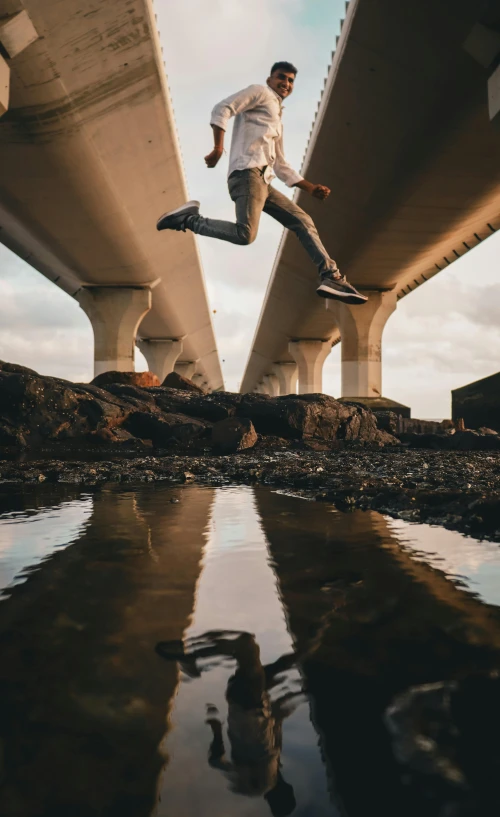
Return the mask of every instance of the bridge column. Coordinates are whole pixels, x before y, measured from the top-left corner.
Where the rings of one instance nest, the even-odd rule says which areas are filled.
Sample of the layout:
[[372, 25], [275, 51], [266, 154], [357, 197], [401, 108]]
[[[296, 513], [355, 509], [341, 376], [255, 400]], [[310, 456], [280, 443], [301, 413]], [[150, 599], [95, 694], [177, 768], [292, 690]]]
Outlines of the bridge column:
[[279, 384], [277, 376], [274, 374], [268, 374], [263, 377], [263, 381], [266, 388], [266, 393], [272, 396], [278, 396], [280, 392]]
[[195, 373], [196, 367], [196, 361], [177, 361], [174, 367], [174, 371], [187, 379], [191, 380]]
[[167, 375], [173, 371], [176, 361], [183, 351], [183, 345], [182, 340], [166, 339], [156, 339], [155, 338], [138, 340], [136, 344], [146, 359], [150, 371], [157, 375], [162, 383]]
[[138, 328], [143, 318], [151, 308], [152, 296], [150, 287], [134, 287], [91, 286], [83, 288], [75, 297], [91, 322], [94, 334], [94, 376], [107, 371], [134, 371], [134, 348]]
[[314, 340], [289, 341], [289, 353], [296, 362], [298, 370], [298, 394], [318, 393], [322, 393], [322, 374], [324, 361], [331, 351], [332, 346], [330, 341]]
[[274, 364], [273, 371], [278, 380], [279, 386], [279, 394], [282, 396], [296, 393], [297, 387], [298, 370], [296, 362], [279, 362]]
[[380, 398], [382, 393], [382, 336], [387, 320], [397, 307], [396, 290], [382, 292], [377, 290], [364, 292], [370, 298], [365, 304], [356, 306], [330, 301], [327, 307], [333, 311], [337, 319], [341, 336], [341, 345], [342, 397], [346, 399], [365, 398]]

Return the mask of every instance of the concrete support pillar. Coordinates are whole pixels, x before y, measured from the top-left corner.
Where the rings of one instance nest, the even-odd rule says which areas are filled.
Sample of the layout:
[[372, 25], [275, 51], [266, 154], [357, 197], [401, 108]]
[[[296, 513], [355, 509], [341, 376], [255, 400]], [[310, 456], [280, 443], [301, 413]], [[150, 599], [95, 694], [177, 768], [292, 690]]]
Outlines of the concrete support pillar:
[[298, 394], [318, 393], [322, 393], [322, 377], [323, 365], [326, 358], [330, 353], [332, 347], [331, 342], [319, 340], [300, 340], [289, 342], [289, 352], [297, 364], [298, 372]]
[[174, 367], [174, 371], [187, 379], [191, 379], [195, 373], [196, 367], [196, 361], [177, 361]]
[[262, 380], [257, 384], [256, 389], [256, 391], [261, 394], [268, 394], [268, 388], [264, 383]]
[[278, 380], [279, 388], [279, 394], [282, 395], [296, 394], [297, 388], [298, 368], [296, 363], [287, 361], [274, 364], [273, 371]]
[[263, 377], [263, 381], [266, 388], [266, 393], [272, 396], [279, 396], [280, 391], [279, 386], [278, 377], [274, 374], [268, 374]]
[[84, 288], [75, 296], [91, 322], [94, 334], [94, 376], [106, 371], [134, 371], [134, 348], [138, 328], [143, 318], [151, 308], [152, 296], [150, 287], [91, 287]]
[[383, 292], [379, 291], [365, 292], [370, 297], [366, 304], [356, 306], [330, 301], [328, 306], [336, 315], [341, 335], [342, 397], [346, 399], [354, 398], [380, 398], [382, 394], [382, 336], [387, 320], [397, 307], [396, 290]]
[[183, 348], [182, 340], [166, 339], [158, 339], [153, 338], [137, 340], [137, 345], [146, 359], [149, 370], [158, 376], [159, 379], [163, 384], [164, 378], [174, 370], [174, 366], [178, 358], [182, 354]]
[[8, 110], [9, 104], [10, 80], [10, 67], [4, 58], [0, 54], [0, 118]]

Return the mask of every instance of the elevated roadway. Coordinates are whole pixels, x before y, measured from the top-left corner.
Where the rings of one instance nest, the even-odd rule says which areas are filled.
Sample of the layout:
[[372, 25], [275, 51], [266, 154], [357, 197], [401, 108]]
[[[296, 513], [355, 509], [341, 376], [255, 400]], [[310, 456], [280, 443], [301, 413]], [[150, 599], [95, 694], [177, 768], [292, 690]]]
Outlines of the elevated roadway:
[[298, 372], [300, 392], [321, 391], [321, 367], [333, 344], [342, 340], [342, 395], [372, 403], [381, 399], [381, 341], [384, 325], [400, 300], [500, 228], [500, 139], [488, 107], [488, 82], [500, 51], [500, 13], [497, 3], [463, 0], [351, 0], [325, 86], [302, 167], [305, 178], [328, 185], [333, 193], [324, 204], [297, 190], [295, 200], [311, 214], [327, 249], [351, 282], [371, 296], [367, 305], [352, 307], [325, 302], [316, 296], [317, 273], [293, 234], [285, 232], [276, 259], [240, 390], [257, 390], [275, 394], [294, 390]]
[[133, 347], [137, 335], [151, 369], [162, 378], [177, 363], [197, 372], [199, 381], [216, 390], [223, 383], [201, 264], [194, 236], [189, 233], [156, 233], [155, 224], [159, 214], [181, 204], [188, 195], [151, 0], [0, 0], [0, 113], [6, 111], [0, 119], [0, 241], [70, 295], [78, 299], [95, 329], [95, 373], [113, 368], [133, 370]]

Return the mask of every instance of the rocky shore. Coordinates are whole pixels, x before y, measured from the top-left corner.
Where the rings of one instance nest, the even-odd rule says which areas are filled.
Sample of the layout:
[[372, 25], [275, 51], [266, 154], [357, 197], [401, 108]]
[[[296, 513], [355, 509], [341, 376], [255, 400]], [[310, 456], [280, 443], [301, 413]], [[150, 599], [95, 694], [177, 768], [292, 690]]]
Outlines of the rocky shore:
[[500, 542], [500, 436], [489, 430], [469, 431], [411, 420], [403, 422], [389, 413], [377, 415], [353, 403], [347, 405], [322, 394], [273, 398], [259, 394], [207, 393], [175, 374], [161, 386], [151, 385], [147, 375], [105, 374], [98, 384], [77, 384], [43, 376], [14, 364], [0, 363], [0, 483], [5, 487], [16, 484], [51, 482], [78, 484], [95, 490], [104, 482], [195, 482], [207, 485], [266, 484], [320, 501], [333, 502], [340, 510], [372, 509], [412, 522], [436, 524]]

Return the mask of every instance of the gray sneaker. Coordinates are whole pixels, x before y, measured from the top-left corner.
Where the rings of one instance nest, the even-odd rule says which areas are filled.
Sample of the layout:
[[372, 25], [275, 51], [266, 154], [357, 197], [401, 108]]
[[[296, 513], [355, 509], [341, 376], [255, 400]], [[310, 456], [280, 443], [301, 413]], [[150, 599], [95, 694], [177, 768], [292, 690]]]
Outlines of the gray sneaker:
[[317, 290], [317, 294], [321, 297], [325, 298], [338, 300], [353, 305], [366, 303], [368, 298], [357, 291], [355, 287], [348, 282], [345, 276], [333, 273], [329, 273], [321, 277], [321, 283]]
[[186, 231], [186, 219], [190, 216], [199, 215], [200, 201], [192, 200], [180, 207], [161, 216], [156, 225], [157, 230], [171, 229], [179, 231]]

